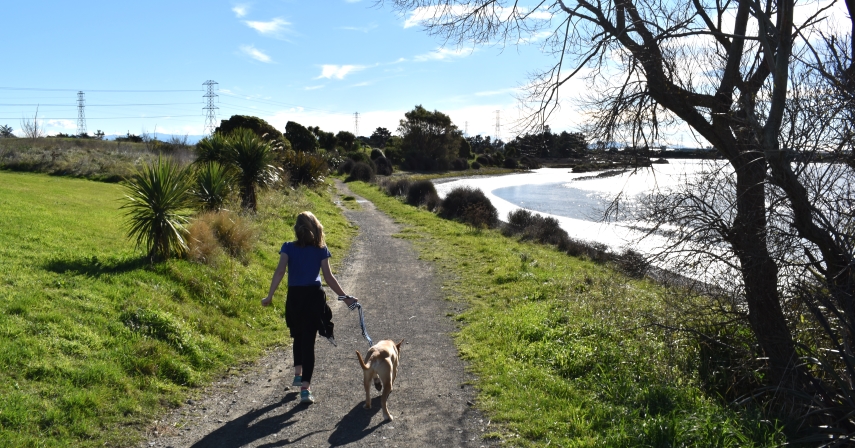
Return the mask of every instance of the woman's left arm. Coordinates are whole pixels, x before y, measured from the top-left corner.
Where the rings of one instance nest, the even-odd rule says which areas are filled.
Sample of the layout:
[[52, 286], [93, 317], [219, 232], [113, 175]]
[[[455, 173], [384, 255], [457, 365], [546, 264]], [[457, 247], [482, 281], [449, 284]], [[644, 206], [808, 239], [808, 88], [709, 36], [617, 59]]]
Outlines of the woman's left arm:
[[[324, 278], [327, 284], [334, 292], [340, 296], [344, 296], [346, 295], [331, 270], [329, 262], [329, 258], [321, 260], [321, 270]], [[355, 297], [354, 299], [344, 299], [345, 303], [349, 306], [356, 301]]]

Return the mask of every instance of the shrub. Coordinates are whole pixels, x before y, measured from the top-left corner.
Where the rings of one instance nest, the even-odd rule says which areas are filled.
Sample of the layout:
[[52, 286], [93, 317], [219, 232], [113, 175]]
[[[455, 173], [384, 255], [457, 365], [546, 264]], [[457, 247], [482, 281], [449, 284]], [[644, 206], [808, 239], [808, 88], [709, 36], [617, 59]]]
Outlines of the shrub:
[[508, 225], [504, 228], [503, 232], [505, 235], [522, 233], [531, 223], [533, 219], [533, 215], [530, 211], [523, 209], [518, 209], [508, 214]]
[[[193, 223], [200, 222], [199, 235], [203, 232], [203, 225], [208, 227], [210, 233], [228, 254], [244, 262], [248, 261], [248, 257], [257, 239], [258, 233], [249, 220], [241, 216], [225, 210], [214, 212], [208, 212], [199, 215]], [[205, 249], [211, 252], [216, 252], [210, 248], [200, 248], [200, 252]], [[211, 243], [204, 240], [207, 236], [200, 237], [206, 245]]]
[[479, 162], [475, 161], [476, 162], [472, 162], [471, 167], [472, 169], [479, 170], [481, 169], [481, 165]]
[[461, 171], [466, 170], [469, 168], [469, 164], [467, 159], [463, 158], [458, 158], [453, 161], [452, 162], [452, 169], [454, 170]]
[[498, 219], [497, 213], [494, 207], [489, 207], [481, 203], [471, 204], [464, 207], [461, 218], [463, 222], [475, 229], [483, 229], [488, 228], [496, 224]]
[[393, 173], [393, 167], [391, 161], [383, 156], [373, 159], [376, 167], [376, 174], [381, 175], [388, 176]]
[[535, 169], [540, 168], [540, 166], [538, 162], [534, 159], [528, 156], [524, 156], [519, 159], [518, 163], [526, 168], [531, 169]]
[[362, 152], [355, 151], [353, 152], [349, 152], [344, 155], [348, 158], [356, 162], [370, 163], [371, 160], [366, 154]]
[[376, 148], [375, 148], [371, 150], [370, 157], [371, 160], [375, 160], [381, 157], [385, 158], [385, 156], [381, 150]]
[[406, 203], [415, 206], [422, 206], [431, 195], [438, 197], [434, 184], [429, 180], [422, 180], [411, 183], [407, 191]]
[[649, 261], [641, 254], [630, 249], [625, 249], [623, 252], [615, 257], [615, 264], [622, 272], [631, 277], [638, 278], [642, 278], [646, 275], [650, 265]]
[[191, 189], [193, 181], [189, 169], [179, 167], [177, 163], [167, 158], [159, 157], [154, 165], [145, 164], [138, 172], [125, 181], [126, 203], [120, 207], [127, 210], [128, 226], [128, 236], [136, 241], [137, 247], [144, 246], [151, 261], [166, 259], [173, 255], [181, 255], [187, 250], [185, 225], [188, 221], [188, 212], [193, 200]]
[[371, 166], [366, 163], [362, 162], [358, 162], [354, 164], [354, 165], [349, 175], [345, 181], [347, 182], [356, 181], [370, 182], [374, 176], [374, 171]]
[[320, 155], [315, 153], [288, 151], [283, 158], [284, 168], [289, 173], [290, 182], [294, 185], [303, 185], [312, 186], [323, 181], [325, 177], [329, 174], [329, 168], [325, 159]]
[[188, 235], [187, 240], [188, 250], [186, 254], [187, 258], [198, 263], [211, 264], [223, 253], [223, 249], [210, 226], [203, 220], [197, 218], [191, 222], [188, 228]]
[[428, 193], [423, 202], [423, 206], [429, 211], [436, 211], [441, 206], [442, 202], [441, 198], [439, 196], [436, 192], [431, 192], [433, 193]]
[[[468, 187], [458, 187], [449, 192], [441, 205], [439, 215], [447, 219], [464, 219], [468, 209], [470, 213], [484, 216], [485, 222], [488, 227], [494, 226], [498, 221], [498, 212], [481, 190]], [[483, 210], [476, 210], [479, 208]]]
[[518, 168], [518, 161], [514, 159], [509, 157], [504, 160], [503, 164], [504, 168], [514, 169]]
[[387, 195], [392, 196], [400, 196], [404, 197], [407, 196], [410, 186], [410, 180], [405, 178], [394, 181], [389, 182], [384, 185], [385, 190]]
[[489, 155], [483, 154], [484, 155], [480, 155], [476, 158], [476, 162], [482, 165], [483, 166], [489, 166], [494, 165], [494, 161], [492, 159]]
[[338, 174], [341, 175], [346, 174], [350, 174], [351, 171], [355, 163], [352, 159], [347, 158], [338, 167]]

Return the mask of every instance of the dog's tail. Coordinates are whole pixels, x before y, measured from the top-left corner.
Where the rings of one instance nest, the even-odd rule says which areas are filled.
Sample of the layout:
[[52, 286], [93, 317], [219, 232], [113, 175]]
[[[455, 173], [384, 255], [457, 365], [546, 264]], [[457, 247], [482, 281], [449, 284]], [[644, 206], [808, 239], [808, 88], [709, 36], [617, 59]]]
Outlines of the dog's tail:
[[358, 359], [360, 365], [363, 370], [369, 370], [370, 366], [369, 365], [365, 363], [361, 354], [357, 349], [356, 352]]

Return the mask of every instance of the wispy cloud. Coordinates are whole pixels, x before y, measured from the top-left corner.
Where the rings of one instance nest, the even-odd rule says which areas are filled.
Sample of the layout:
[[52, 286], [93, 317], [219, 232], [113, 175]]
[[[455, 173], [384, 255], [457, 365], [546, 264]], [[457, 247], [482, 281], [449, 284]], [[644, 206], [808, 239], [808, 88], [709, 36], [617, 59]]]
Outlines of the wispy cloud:
[[418, 62], [441, 60], [452, 58], [457, 58], [467, 56], [471, 54], [476, 50], [472, 49], [462, 48], [455, 49], [451, 49], [440, 47], [434, 51], [416, 56], [413, 59]]
[[307, 91], [320, 89], [326, 86], [324, 85], [317, 85], [313, 86], [307, 86], [302, 89]]
[[362, 0], [345, 0], [346, 3], [357, 3], [361, 1]]
[[238, 18], [244, 17], [248, 12], [248, 5], [244, 4], [238, 4], [232, 8], [232, 10]]
[[244, 45], [239, 48], [243, 53], [258, 61], [266, 63], [271, 63], [272, 59], [266, 54], [260, 50], [251, 45]]
[[321, 75], [316, 78], [317, 79], [342, 79], [349, 74], [358, 71], [363, 70], [366, 66], [354, 65], [334, 65], [330, 64], [328, 65], [322, 65], [322, 70]]
[[281, 18], [274, 18], [273, 20], [264, 22], [265, 21], [243, 21], [246, 25], [264, 35], [280, 37], [290, 23]]
[[350, 26], [340, 27], [340, 29], [352, 31], [358, 31], [360, 32], [367, 33], [379, 26], [375, 23], [372, 23], [368, 25], [363, 27], [358, 27]]
[[490, 91], [486, 91], [478, 92], [474, 93], [475, 96], [493, 96], [519, 92], [520, 88], [505, 88], [507, 89], [502, 89]]

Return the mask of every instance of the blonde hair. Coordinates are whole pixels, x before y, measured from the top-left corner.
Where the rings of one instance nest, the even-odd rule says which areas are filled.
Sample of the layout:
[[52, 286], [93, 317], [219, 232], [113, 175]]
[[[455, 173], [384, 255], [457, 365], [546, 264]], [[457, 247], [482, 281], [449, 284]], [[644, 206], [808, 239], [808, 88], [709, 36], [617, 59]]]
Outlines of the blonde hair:
[[294, 228], [298, 247], [312, 246], [322, 248], [326, 246], [325, 241], [323, 227], [319, 220], [309, 211], [305, 211], [298, 215]]

